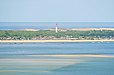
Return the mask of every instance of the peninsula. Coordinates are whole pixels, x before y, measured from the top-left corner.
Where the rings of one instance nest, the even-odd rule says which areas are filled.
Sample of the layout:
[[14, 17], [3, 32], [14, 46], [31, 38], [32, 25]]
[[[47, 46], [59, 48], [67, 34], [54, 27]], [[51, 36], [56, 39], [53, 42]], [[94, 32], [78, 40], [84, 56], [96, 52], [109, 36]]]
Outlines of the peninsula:
[[22, 30], [0, 30], [0, 43], [5, 42], [114, 42], [114, 28], [79, 28], [71, 29], [67, 29], [59, 28], [58, 31], [56, 27], [56, 29], [51, 28], [53, 29], [41, 30], [28, 29]]

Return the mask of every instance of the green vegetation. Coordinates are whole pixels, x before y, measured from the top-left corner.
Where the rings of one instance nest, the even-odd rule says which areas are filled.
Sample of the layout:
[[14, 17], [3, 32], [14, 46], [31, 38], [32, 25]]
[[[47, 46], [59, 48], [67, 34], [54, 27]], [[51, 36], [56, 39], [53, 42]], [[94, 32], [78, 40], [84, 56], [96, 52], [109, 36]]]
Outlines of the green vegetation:
[[71, 40], [75, 39], [73, 40], [77, 39], [80, 40], [85, 39], [89, 40], [102, 39], [114, 39], [114, 31], [109, 30], [105, 30], [101, 31], [100, 30], [86, 31], [69, 31], [71, 30], [65, 31], [59, 31], [57, 34], [55, 31], [47, 30], [33, 31], [13, 31], [9, 30], [11, 31], [7, 30], [9, 31], [1, 30], [0, 33], [0, 40], [41, 40], [46, 39], [44, 40], [48, 39], [46, 40], [51, 39], [73, 39]]

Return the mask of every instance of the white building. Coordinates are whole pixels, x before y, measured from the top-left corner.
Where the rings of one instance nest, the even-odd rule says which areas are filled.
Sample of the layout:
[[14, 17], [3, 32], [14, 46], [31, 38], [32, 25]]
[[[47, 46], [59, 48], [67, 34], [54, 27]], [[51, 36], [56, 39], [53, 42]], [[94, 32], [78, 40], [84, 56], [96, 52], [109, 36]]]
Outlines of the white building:
[[58, 25], [56, 23], [56, 33], [58, 33]]

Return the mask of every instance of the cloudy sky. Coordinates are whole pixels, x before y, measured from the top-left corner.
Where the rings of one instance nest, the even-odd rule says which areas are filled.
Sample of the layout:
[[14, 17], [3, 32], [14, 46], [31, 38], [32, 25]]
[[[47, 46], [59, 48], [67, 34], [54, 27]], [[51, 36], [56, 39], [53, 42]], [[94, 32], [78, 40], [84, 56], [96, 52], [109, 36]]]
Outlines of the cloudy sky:
[[0, 0], [0, 22], [114, 22], [114, 0]]

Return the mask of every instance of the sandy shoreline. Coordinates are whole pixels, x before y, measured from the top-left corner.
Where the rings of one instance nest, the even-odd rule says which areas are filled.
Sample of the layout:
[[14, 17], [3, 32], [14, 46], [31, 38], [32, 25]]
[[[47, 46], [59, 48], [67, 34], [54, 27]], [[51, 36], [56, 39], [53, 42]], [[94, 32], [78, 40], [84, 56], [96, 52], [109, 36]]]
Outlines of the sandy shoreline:
[[114, 55], [108, 55], [96, 54], [58, 54], [56, 55], [28, 55], [31, 56], [42, 56], [49, 57], [47, 56], [52, 57], [95, 57], [108, 58], [114, 58]]
[[31, 43], [44, 42], [114, 42], [114, 40], [0, 40], [0, 43]]
[[[46, 62], [46, 61], [49, 61], [50, 62], [50, 61], [53, 61], [54, 63], [56, 63], [56, 61], [60, 60], [61, 62], [65, 62], [66, 61], [69, 60], [70, 63], [70, 60], [72, 60], [72, 59], [76, 59], [76, 58], [85, 58], [85, 57], [88, 57], [88, 58], [114, 58], [114, 55], [94, 55], [94, 54], [82, 54], [82, 55], [78, 55], [77, 53], [76, 55], [27, 55], [32, 57], [37, 57], [37, 59], [34, 59], [32, 58], [32, 59], [29, 59], [27, 58], [27, 59], [19, 58], [17, 59], [17, 58], [5, 58], [5, 59], [0, 59], [1, 62], [3, 62], [3, 61], [11, 61], [12, 63], [14, 60], [15, 62], [21, 62], [22, 61], [22, 62], [28, 62], [28, 61], [33, 63], [33, 60], [34, 62], [44, 62], [44, 61]], [[44, 57], [43, 59], [39, 59], [39, 57]], [[47, 57], [45, 58], [45, 57]], [[59, 63], [59, 62], [58, 63]]]
[[[39, 58], [40, 57], [45, 57], [43, 58], [47, 57], [46, 58], [46, 60], [50, 60], [48, 59], [47, 58], [52, 58], [54, 61], [55, 59], [53, 58], [58, 58], [57, 57], [62, 59], [63, 58], [68, 58], [81, 57], [92, 57], [105, 58], [114, 58], [114, 55], [110, 55], [98, 54], [50, 54], [52, 55], [48, 54], [44, 54], [46, 55], [23, 55], [25, 56], [29, 56], [34, 58], [35, 57]], [[0, 61], [3, 60], [11, 60], [6, 58], [4, 59], [0, 59]], [[33, 59], [26, 59], [29, 60], [35, 60]], [[15, 59], [16, 61], [17, 59], [16, 59], [14, 57], [13, 61]], [[40, 59], [40, 60], [44, 60], [45, 59]], [[20, 60], [19, 58], [18, 61], [19, 60]], [[24, 58], [23, 60], [25, 60]]]

